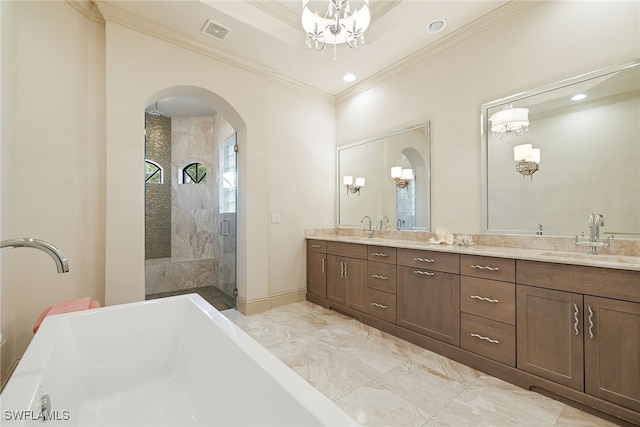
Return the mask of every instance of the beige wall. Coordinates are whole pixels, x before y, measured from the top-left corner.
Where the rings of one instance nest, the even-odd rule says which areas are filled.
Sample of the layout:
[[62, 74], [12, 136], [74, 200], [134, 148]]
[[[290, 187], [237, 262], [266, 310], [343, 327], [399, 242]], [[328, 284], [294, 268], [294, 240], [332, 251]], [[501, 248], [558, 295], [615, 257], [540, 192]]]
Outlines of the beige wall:
[[[303, 246], [304, 228], [324, 225], [335, 212], [332, 191], [334, 150], [333, 105], [272, 83], [266, 79], [210, 58], [139, 33], [110, 22], [107, 17], [106, 35], [107, 51], [107, 185], [106, 302], [110, 304], [141, 300], [143, 296], [143, 190], [130, 183], [139, 181], [143, 145], [141, 141], [142, 117], [141, 112], [154, 95], [164, 88], [183, 85], [196, 86], [218, 95], [237, 115], [236, 120], [225, 116], [239, 133], [239, 147], [238, 288], [241, 308], [251, 311], [268, 308], [270, 296], [298, 298], [305, 287]], [[282, 222], [277, 225], [270, 225], [270, 213], [275, 210], [281, 214]], [[144, 75], [145, 79], [132, 79], [133, 75]]]
[[515, 93], [600, 68], [640, 57], [640, 2], [575, 2], [543, 1], [527, 9], [524, 13], [487, 30], [404, 71], [368, 90], [337, 105], [336, 126], [337, 144], [342, 145], [384, 133], [390, 129], [431, 121], [432, 137], [432, 229], [441, 226], [458, 233], [479, 233], [481, 229], [481, 198], [479, 117], [481, 104]]
[[2, 2], [2, 81], [1, 204], [2, 217], [0, 240], [21, 237], [42, 238], [58, 246], [69, 259], [70, 273], [58, 275], [53, 260], [43, 252], [22, 248], [2, 251], [1, 291], [2, 295], [0, 322], [7, 344], [3, 346], [2, 373], [24, 351], [33, 334], [31, 329], [41, 311], [59, 301], [82, 296], [90, 296], [104, 302], [105, 146], [104, 99], [105, 93], [104, 26], [89, 20], [64, 2]]

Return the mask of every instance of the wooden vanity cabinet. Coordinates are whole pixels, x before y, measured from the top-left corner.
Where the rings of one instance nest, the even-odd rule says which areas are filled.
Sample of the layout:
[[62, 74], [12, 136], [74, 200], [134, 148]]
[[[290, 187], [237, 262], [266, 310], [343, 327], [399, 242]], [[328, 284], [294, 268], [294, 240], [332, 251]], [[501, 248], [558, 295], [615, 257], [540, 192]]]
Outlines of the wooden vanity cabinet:
[[352, 308], [359, 311], [366, 312], [367, 294], [367, 255], [366, 246], [356, 244], [337, 242], [327, 242], [327, 300], [342, 305]]
[[[640, 272], [527, 261], [517, 261], [517, 282], [528, 285], [517, 285], [517, 335], [518, 368], [640, 413]], [[621, 295], [628, 301], [618, 300]]]
[[311, 294], [324, 299], [326, 298], [327, 270], [326, 242], [318, 240], [307, 240], [307, 291]]
[[396, 291], [397, 287], [396, 264], [396, 256], [397, 252], [396, 248], [383, 247], [377, 246], [368, 246], [367, 287], [367, 314], [382, 320], [392, 323], [396, 323]]
[[471, 255], [460, 255], [461, 287], [461, 333], [460, 346], [464, 349], [510, 366], [516, 367], [515, 286], [515, 260], [511, 259]]
[[584, 326], [585, 368], [586, 375], [585, 388], [586, 393], [634, 410], [640, 412], [640, 304], [612, 299], [589, 296], [584, 296]]
[[406, 249], [397, 249], [397, 324], [406, 328], [456, 346], [460, 345], [460, 289], [459, 258], [458, 254]]
[[326, 307], [341, 310], [370, 325], [524, 388], [544, 390], [640, 425], [640, 271], [626, 270], [435, 251], [385, 247], [309, 239], [307, 245], [307, 299]]
[[521, 285], [517, 285], [517, 368], [577, 390], [584, 390], [583, 333], [582, 315], [583, 296], [579, 294]]

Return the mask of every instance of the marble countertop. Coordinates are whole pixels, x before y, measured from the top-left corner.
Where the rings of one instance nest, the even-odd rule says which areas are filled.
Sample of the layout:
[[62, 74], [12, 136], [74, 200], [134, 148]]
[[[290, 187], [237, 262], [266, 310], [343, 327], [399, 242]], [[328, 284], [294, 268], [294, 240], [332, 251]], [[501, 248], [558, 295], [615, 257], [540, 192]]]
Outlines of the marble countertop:
[[592, 255], [586, 253], [586, 247], [583, 252], [575, 252], [539, 249], [520, 248], [496, 246], [485, 246], [481, 245], [463, 246], [440, 244], [433, 244], [426, 241], [395, 239], [372, 237], [373, 238], [339, 235], [321, 235], [317, 236], [309, 236], [305, 238], [320, 240], [401, 248], [437, 251], [462, 254], [486, 256], [567, 264], [640, 271], [640, 257], [634, 256], [602, 254]]

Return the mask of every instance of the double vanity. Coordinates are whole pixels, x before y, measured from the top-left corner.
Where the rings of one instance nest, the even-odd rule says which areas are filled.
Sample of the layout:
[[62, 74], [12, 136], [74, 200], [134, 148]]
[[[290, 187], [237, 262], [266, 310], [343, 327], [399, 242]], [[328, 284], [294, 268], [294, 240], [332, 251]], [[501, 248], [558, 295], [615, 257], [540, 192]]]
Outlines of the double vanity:
[[600, 411], [635, 424], [640, 422], [640, 256], [589, 255], [585, 253], [475, 245], [471, 246], [434, 245], [424, 241], [385, 238], [366, 238], [340, 234], [308, 233], [307, 238], [307, 300], [349, 315], [367, 324], [516, 385]]

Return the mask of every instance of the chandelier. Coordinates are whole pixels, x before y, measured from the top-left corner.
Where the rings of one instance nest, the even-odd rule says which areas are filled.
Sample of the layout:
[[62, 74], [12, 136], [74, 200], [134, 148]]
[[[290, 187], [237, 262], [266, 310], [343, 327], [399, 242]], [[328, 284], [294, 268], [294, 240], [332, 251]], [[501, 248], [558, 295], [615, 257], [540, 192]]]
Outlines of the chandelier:
[[344, 43], [351, 48], [356, 48], [359, 43], [364, 44], [364, 33], [369, 25], [370, 21], [369, 0], [328, 0], [328, 5], [326, 0], [302, 0], [303, 7], [301, 20], [303, 28], [306, 33], [306, 43], [309, 48], [313, 47], [318, 51], [323, 50], [327, 43], [333, 45], [333, 59], [337, 59], [337, 46]]
[[529, 121], [528, 117], [529, 109], [525, 108], [515, 108], [509, 103], [504, 109], [493, 114], [489, 119], [491, 123], [491, 129], [493, 136], [499, 139], [503, 137], [505, 134], [514, 133], [520, 137], [529, 128]]

